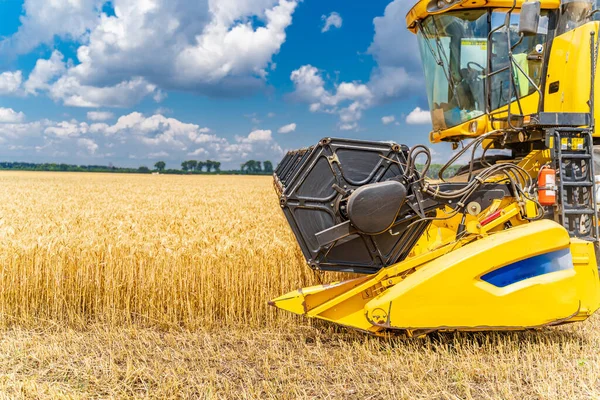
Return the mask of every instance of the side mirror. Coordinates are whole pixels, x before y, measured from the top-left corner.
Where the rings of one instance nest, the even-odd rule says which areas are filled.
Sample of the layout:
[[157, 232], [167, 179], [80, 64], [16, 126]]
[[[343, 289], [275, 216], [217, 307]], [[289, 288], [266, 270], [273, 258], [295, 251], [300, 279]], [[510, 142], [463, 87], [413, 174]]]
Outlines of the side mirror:
[[537, 1], [532, 1], [523, 3], [521, 7], [519, 25], [519, 34], [528, 35], [533, 35], [537, 34], [541, 11], [540, 0], [535, 0]]

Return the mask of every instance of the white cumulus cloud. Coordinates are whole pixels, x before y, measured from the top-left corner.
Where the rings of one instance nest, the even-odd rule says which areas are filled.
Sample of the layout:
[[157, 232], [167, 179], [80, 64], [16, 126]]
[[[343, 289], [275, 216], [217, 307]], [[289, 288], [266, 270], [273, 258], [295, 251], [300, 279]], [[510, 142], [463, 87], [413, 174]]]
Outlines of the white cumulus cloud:
[[94, 142], [94, 140], [86, 138], [82, 138], [78, 139], [77, 144], [81, 147], [85, 148], [88, 152], [91, 155], [95, 154], [98, 149], [98, 144]]
[[321, 18], [323, 22], [324, 20], [324, 24], [322, 29], [321, 32], [327, 32], [333, 27], [338, 28], [338, 29], [342, 27], [343, 20], [339, 13], [335, 12], [331, 12], [328, 16], [323, 14]]
[[114, 114], [112, 112], [102, 111], [89, 111], [91, 112], [87, 112], [87, 119], [93, 121], [105, 121], [114, 118]]
[[188, 154], [188, 155], [193, 156], [197, 156], [206, 155], [210, 153], [205, 149], [203, 148], [197, 148], [197, 149], [189, 153]]
[[57, 101], [62, 101], [64, 105], [78, 107], [129, 107], [140, 102], [145, 97], [155, 91], [156, 86], [149, 83], [143, 78], [137, 77], [131, 80], [121, 82], [113, 86], [100, 86], [82, 85], [78, 79], [72, 76], [64, 75], [54, 83], [50, 89], [50, 97]]
[[56, 37], [68, 40], [77, 40], [84, 39], [89, 30], [98, 24], [100, 20], [100, 7], [106, 1], [100, 0], [25, 0], [23, 6], [24, 15], [20, 17], [21, 25], [16, 33], [10, 37], [0, 42], [0, 50], [11, 53], [22, 54], [28, 53], [41, 44], [52, 44]]
[[270, 142], [272, 139], [272, 130], [254, 130], [246, 137], [238, 137], [237, 142], [249, 144], [247, 143], [266, 142]]
[[325, 82], [319, 70], [315, 67], [311, 65], [305, 65], [292, 72], [290, 77], [295, 87], [293, 98], [310, 104], [309, 108], [311, 112], [321, 112], [339, 115], [339, 122], [338, 127], [342, 130], [349, 130], [358, 128], [357, 121], [361, 119], [363, 111], [369, 108], [373, 105], [374, 97], [370, 88], [366, 85], [359, 82], [343, 82], [336, 85], [333, 91], [330, 91], [325, 88]]
[[0, 95], [5, 95], [16, 94], [20, 91], [22, 82], [22, 72], [20, 71], [10, 72], [12, 71], [7, 71], [0, 74]]
[[[358, 124], [365, 110], [377, 105], [400, 99], [414, 89], [420, 88], [423, 79], [416, 36], [407, 30], [404, 23], [405, 16], [412, 5], [405, 0], [395, 0], [387, 5], [383, 16], [374, 18], [375, 34], [367, 51], [377, 62], [367, 82], [346, 82], [338, 83], [326, 82], [325, 74], [312, 65], [305, 65], [292, 72], [291, 79], [295, 87], [293, 97], [309, 104], [310, 112], [321, 112], [339, 115], [338, 129], [343, 130], [354, 130], [359, 128]], [[333, 90], [326, 89], [333, 86]]]
[[22, 112], [17, 112], [15, 111], [11, 108], [4, 108], [0, 107], [0, 123], [18, 123], [22, 122], [25, 118], [25, 114]]
[[[78, 46], [75, 60], [64, 60], [61, 52], [55, 51], [48, 60], [39, 60], [27, 81], [25, 92], [33, 94], [46, 90], [52, 99], [69, 106], [88, 107], [130, 107], [148, 96], [159, 102], [166, 98], [168, 90], [183, 90], [211, 96], [240, 96], [263, 88], [268, 74], [274, 67], [272, 59], [286, 40], [286, 30], [292, 22], [292, 16], [298, 4], [297, 0], [139, 0], [111, 0], [114, 15], [101, 12], [106, 0], [24, 0], [24, 12], [18, 32], [0, 41], [0, 56], [15, 53], [27, 53], [41, 44], [51, 45], [57, 37]], [[23, 75], [17, 70], [18, 75], [0, 75], [0, 94], [15, 93], [21, 85]]]
[[297, 127], [297, 124], [295, 123], [291, 123], [281, 127], [278, 129], [278, 133], [287, 134], [295, 131]]
[[245, 136], [223, 137], [198, 124], [186, 122], [156, 114], [147, 116], [138, 112], [134, 112], [120, 116], [114, 124], [99, 122], [90, 123], [74, 119], [62, 121], [43, 120], [32, 122], [0, 123], [0, 158], [34, 158], [38, 160], [49, 159], [53, 162], [84, 163], [97, 162], [92, 160], [100, 159], [117, 164], [135, 166], [131, 160], [142, 160], [155, 161], [161, 157], [177, 164], [191, 155], [223, 162], [224, 168], [239, 168], [240, 163], [250, 159], [259, 160], [269, 160], [276, 164], [283, 156], [284, 150], [274, 141], [270, 130], [253, 130]]
[[395, 122], [395, 116], [391, 115], [389, 116], [385, 116], [381, 118], [382, 123], [385, 125], [391, 124], [391, 123]]
[[41, 90], [48, 90], [50, 87], [49, 82], [55, 78], [63, 74], [66, 70], [66, 66], [63, 60], [64, 55], [55, 49], [49, 59], [38, 59], [24, 86], [25, 91], [29, 94], [36, 94]]
[[85, 134], [89, 131], [89, 125], [84, 122], [79, 123], [79, 121], [74, 120], [70, 121], [63, 121], [55, 124], [46, 128], [44, 131], [45, 134], [54, 136], [58, 138], [69, 138], [78, 137]]
[[407, 115], [406, 119], [406, 123], [413, 125], [426, 124], [431, 123], [431, 115], [429, 111], [423, 110], [419, 107], [417, 107]]

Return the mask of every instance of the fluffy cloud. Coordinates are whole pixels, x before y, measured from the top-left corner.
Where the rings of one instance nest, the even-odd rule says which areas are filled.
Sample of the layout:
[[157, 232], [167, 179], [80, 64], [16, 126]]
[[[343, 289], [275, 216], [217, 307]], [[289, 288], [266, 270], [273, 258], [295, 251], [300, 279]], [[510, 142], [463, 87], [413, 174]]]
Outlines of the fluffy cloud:
[[49, 59], [38, 59], [35, 66], [24, 85], [24, 89], [26, 93], [36, 95], [39, 90], [48, 90], [50, 87], [49, 82], [55, 78], [61, 75], [67, 70], [64, 62], [62, 53], [55, 50]]
[[98, 149], [99, 146], [91, 139], [86, 138], [82, 138], [77, 140], [78, 147], [79, 146], [85, 148], [88, 152], [91, 155], [95, 154]]
[[207, 155], [208, 153], [208, 151], [206, 149], [202, 148], [198, 148], [192, 152], [188, 153], [189, 156], [200, 156]]
[[68, 40], [79, 40], [84, 38], [89, 29], [97, 25], [100, 19], [99, 8], [106, 1], [100, 0], [26, 0], [23, 5], [24, 15], [20, 18], [21, 24], [17, 32], [11, 37], [0, 42], [0, 51], [21, 54], [27, 53], [34, 49], [41, 44], [51, 44], [56, 37]]
[[367, 51], [377, 61], [377, 67], [372, 71], [369, 86], [379, 102], [399, 99], [411, 89], [420, 88], [423, 80], [423, 73], [420, 58], [420, 53], [416, 37], [413, 33], [407, 30], [404, 22], [406, 15], [412, 6], [410, 2], [403, 0], [394, 0], [386, 6], [383, 16], [377, 17], [373, 20], [375, 31], [373, 40]]
[[270, 142], [272, 139], [272, 130], [255, 130], [250, 133], [247, 137], [239, 138], [238, 136], [237, 141], [241, 143], [249, 143], [266, 142]]
[[[328, 84], [323, 77], [323, 73], [311, 65], [302, 66], [292, 73], [291, 79], [295, 87], [294, 98], [309, 104], [310, 111], [330, 113], [339, 115], [338, 129], [343, 130], [352, 130], [356, 129], [364, 111], [376, 105], [401, 98], [414, 89], [419, 89], [422, 84], [422, 74], [416, 37], [405, 29], [404, 19], [411, 6], [406, 0], [394, 0], [386, 8], [383, 16], [374, 19], [375, 33], [373, 40], [367, 51], [378, 64], [372, 71], [368, 82], [344, 82], [337, 84]], [[333, 90], [326, 90], [328, 86], [333, 86]], [[403, 46], [398, 46], [399, 41]]]
[[30, 138], [39, 138], [43, 136], [43, 132], [46, 127], [52, 124], [52, 122], [47, 120], [38, 121], [27, 123], [8, 123], [0, 124], [0, 142], [5, 141], [9, 141], [13, 145], [22, 145], [21, 141]]
[[203, 128], [195, 132], [188, 134], [188, 138], [193, 142], [197, 144], [207, 143], [218, 142], [222, 140], [217, 135], [211, 134], [202, 133], [202, 132], [204, 128]]
[[148, 116], [138, 112], [134, 112], [120, 116], [114, 124], [108, 124], [103, 122], [89, 123], [76, 120], [60, 121], [43, 120], [29, 123], [0, 123], [0, 157], [9, 160], [15, 160], [34, 157], [38, 160], [57, 162], [93, 163], [92, 159], [102, 159], [130, 166], [133, 160], [149, 160], [163, 159], [178, 166], [180, 162], [190, 156], [213, 159], [223, 162], [225, 168], [238, 168], [240, 163], [249, 159], [279, 161], [283, 154], [283, 149], [274, 141], [270, 130], [255, 130], [241, 136], [236, 136], [231, 139], [217, 135], [205, 127], [156, 114]]
[[406, 118], [406, 123], [413, 125], [427, 124], [431, 122], [431, 115], [429, 111], [423, 110], [419, 107], [417, 107], [412, 111], [410, 112]]
[[112, 112], [100, 111], [89, 111], [91, 112], [87, 112], [87, 119], [93, 121], [105, 121], [114, 118], [114, 114]]
[[375, 29], [374, 37], [368, 51], [375, 59], [379, 66], [394, 67], [403, 67], [413, 70], [415, 69], [420, 71], [420, 55], [416, 36], [411, 32], [406, 29], [405, 20], [406, 15], [412, 6], [412, 2], [401, 0], [394, 0], [386, 6], [383, 16], [374, 18], [373, 22]]
[[[101, 11], [107, 0], [25, 0], [23, 17], [18, 32], [0, 42], [0, 55], [21, 54], [29, 52], [41, 44], [52, 44], [56, 37], [78, 44], [77, 59], [64, 61], [62, 54], [56, 50], [48, 60], [39, 59], [24, 87], [25, 93], [34, 94], [47, 90], [51, 98], [68, 106], [87, 107], [130, 107], [149, 95], [158, 103], [165, 98], [167, 90], [184, 90], [212, 96], [239, 96], [262, 88], [272, 64], [272, 58], [279, 50], [286, 39], [286, 29], [292, 22], [292, 16], [298, 4], [298, 0], [203, 0], [199, 3], [188, 0], [112, 0], [113, 16]], [[0, 74], [0, 94], [15, 94], [21, 86], [22, 74], [18, 71]]]
[[[166, 96], [166, 90], [181, 90], [216, 96], [228, 96], [244, 94], [262, 88], [272, 64], [272, 58], [279, 50], [286, 39], [286, 29], [292, 22], [292, 16], [298, 4], [298, 0], [204, 0], [199, 3], [191, 0], [112, 0], [113, 16], [101, 12], [106, 0], [25, 0], [22, 22], [18, 32], [0, 42], [0, 54], [23, 53], [29, 52], [41, 44], [51, 44], [56, 37], [79, 44], [76, 60], [64, 61], [62, 55], [56, 50], [48, 60], [39, 60], [26, 85], [25, 91], [31, 95], [47, 89], [51, 98], [70, 106], [89, 107], [111, 106], [129, 107], [149, 95], [158, 103]], [[0, 93], [14, 93], [21, 85], [21, 73], [17, 76], [0, 76]], [[2, 84], [8, 78], [12, 78], [8, 84]]]
[[140, 102], [143, 98], [156, 91], [156, 86], [148, 83], [145, 79], [138, 77], [128, 81], [124, 81], [112, 86], [108, 86], [100, 87], [88, 85], [82, 85], [78, 79], [72, 76], [65, 75], [52, 85], [49, 94], [51, 98], [57, 101], [62, 101], [64, 105], [78, 107], [130, 107]]
[[391, 115], [392, 116], [385, 116], [381, 118], [382, 123], [385, 125], [391, 124], [391, 123], [395, 122], [395, 116]]
[[330, 91], [325, 88], [325, 82], [319, 70], [315, 67], [311, 65], [305, 65], [297, 70], [293, 71], [290, 77], [295, 87], [295, 91], [292, 97], [297, 100], [309, 103], [311, 112], [322, 112], [340, 115], [338, 127], [342, 130], [349, 130], [358, 128], [357, 122], [362, 116], [362, 112], [373, 105], [374, 96], [371, 90], [367, 85], [357, 82], [344, 82], [335, 86], [334, 90]]
[[4, 108], [0, 107], [0, 123], [18, 123], [22, 122], [25, 118], [25, 114], [22, 112], [17, 112], [15, 111], [11, 108]]
[[339, 13], [335, 12], [331, 12], [328, 16], [324, 15], [321, 16], [323, 22], [324, 20], [324, 25], [321, 31], [322, 33], [327, 32], [333, 27], [337, 28], [341, 28], [343, 21]]
[[281, 127], [278, 129], [278, 133], [287, 134], [295, 131], [297, 127], [297, 124], [295, 123], [291, 123]]
[[[271, 61], [272, 55], [278, 52], [286, 37], [285, 30], [292, 22], [292, 15], [297, 5], [296, 1], [281, 0], [277, 2], [264, 0], [239, 2], [229, 1], [223, 4], [216, 0], [210, 2], [213, 19], [205, 28], [201, 35], [188, 43], [174, 55], [174, 67], [177, 73], [173, 75], [175, 86], [186, 85], [190, 83], [209, 87], [215, 82], [226, 80], [229, 84], [246, 86], [258, 83], [252, 81], [258, 78], [264, 78], [267, 74], [266, 69]], [[257, 12], [265, 13], [260, 16], [265, 22], [265, 26], [254, 29], [247, 19]], [[269, 8], [255, 7], [259, 4]], [[242, 18], [243, 23], [235, 21]], [[247, 7], [247, 12], [242, 11]]]
[[22, 82], [22, 72], [20, 71], [12, 72], [8, 71], [6, 72], [0, 73], [0, 95], [16, 94], [20, 91]]
[[78, 137], [85, 134], [89, 131], [89, 125], [84, 122], [80, 123], [75, 120], [70, 121], [63, 121], [55, 124], [55, 125], [47, 127], [44, 131], [45, 134], [54, 136], [58, 138], [71, 138]]

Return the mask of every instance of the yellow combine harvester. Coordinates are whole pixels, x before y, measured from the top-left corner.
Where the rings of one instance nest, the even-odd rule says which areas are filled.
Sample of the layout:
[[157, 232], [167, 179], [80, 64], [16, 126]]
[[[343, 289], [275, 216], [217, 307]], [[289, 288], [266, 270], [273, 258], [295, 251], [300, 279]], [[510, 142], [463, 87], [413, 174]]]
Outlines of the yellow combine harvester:
[[444, 179], [444, 167], [435, 181], [426, 178], [432, 155], [426, 146], [408, 147], [390, 143], [325, 138], [313, 147], [287, 153], [275, 172], [275, 183], [282, 208], [310, 267], [316, 270], [361, 273], [366, 275], [349, 281], [301, 289], [272, 300], [271, 304], [281, 309], [381, 335], [400, 330], [410, 335], [439, 331], [466, 330], [520, 330], [585, 320], [600, 307], [600, 286], [597, 261], [599, 232], [594, 166], [594, 143], [600, 144], [600, 132], [595, 130], [597, 85], [600, 5], [593, 0], [420, 0], [406, 16], [407, 28], [418, 36], [433, 127], [430, 137], [432, 143], [451, 142], [459, 150], [446, 166], [467, 157], [467, 164], [452, 178]]

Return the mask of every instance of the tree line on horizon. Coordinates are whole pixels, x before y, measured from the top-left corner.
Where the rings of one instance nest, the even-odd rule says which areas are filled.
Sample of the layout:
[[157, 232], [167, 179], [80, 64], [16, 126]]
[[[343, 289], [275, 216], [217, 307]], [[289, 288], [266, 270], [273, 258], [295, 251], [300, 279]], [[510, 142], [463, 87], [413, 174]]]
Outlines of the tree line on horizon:
[[[212, 173], [214, 168], [214, 173], [220, 173], [221, 162], [209, 160], [204, 161], [192, 160], [188, 160], [181, 163], [181, 170], [187, 172], [204, 172], [205, 167], [207, 173]], [[250, 160], [242, 164], [241, 164], [239, 172], [249, 174], [272, 173], [273, 171], [273, 166], [272, 162], [267, 160], [263, 162], [254, 160]], [[158, 161], [154, 165], [156, 171], [163, 172], [166, 170], [166, 162], [162, 161]]]
[[[181, 167], [183, 171], [192, 171], [203, 172], [203, 170], [206, 166], [206, 172], [211, 174], [213, 167], [215, 171], [219, 174], [220, 170], [221, 162], [209, 160], [203, 161], [189, 160], [181, 163]], [[155, 168], [160, 172], [164, 169], [166, 164], [162, 161], [160, 161], [155, 164]]]
[[271, 174], [273, 171], [273, 164], [269, 161], [260, 161], [250, 160], [242, 164], [239, 170], [221, 170], [221, 162], [209, 160], [204, 161], [188, 160], [181, 163], [181, 169], [167, 169], [167, 164], [163, 161], [159, 161], [154, 164], [154, 171], [146, 166], [141, 166], [137, 168], [120, 167], [116, 167], [111, 164], [107, 165], [78, 165], [62, 163], [41, 163], [19, 162], [0, 162], [0, 170], [44, 171], [67, 172], [98, 172], [121, 173], [147, 173], [157, 172], [165, 174], [182, 174], [205, 173], [230, 174]]
[[[146, 166], [141, 166], [137, 168], [116, 167], [110, 164], [108, 166], [98, 165], [76, 165], [61, 163], [40, 163], [18, 162], [0, 162], [0, 170], [37, 171], [78, 172], [97, 172], [120, 173], [137, 173], [148, 174], [153, 172], [157, 172], [165, 174], [197, 174], [214, 173], [231, 175], [234, 174], [254, 174], [258, 175], [262, 174], [267, 175], [273, 173], [273, 165], [271, 161], [262, 161], [250, 160], [240, 165], [240, 170], [220, 170], [221, 163], [209, 160], [205, 161], [197, 161], [189, 160], [182, 163], [182, 169], [167, 169], [165, 161], [158, 161], [154, 166], [154, 171]], [[438, 173], [443, 164], [432, 164], [427, 173], [428, 178], [438, 179]], [[464, 166], [458, 165], [451, 165], [444, 174], [445, 178], [453, 176]], [[421, 164], [416, 166], [418, 169], [422, 168]]]

